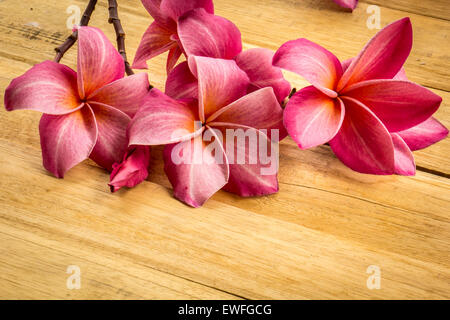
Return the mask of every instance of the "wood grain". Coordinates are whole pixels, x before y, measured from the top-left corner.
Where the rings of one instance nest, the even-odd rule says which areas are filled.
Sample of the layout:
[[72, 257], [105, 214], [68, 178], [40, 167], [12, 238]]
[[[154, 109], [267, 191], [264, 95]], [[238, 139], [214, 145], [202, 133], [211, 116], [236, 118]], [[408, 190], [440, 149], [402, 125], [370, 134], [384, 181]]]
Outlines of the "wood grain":
[[[0, 151], [6, 155], [1, 164], [2, 183], [2, 226], [9, 226], [11, 234], [27, 239], [37, 245], [63, 250], [59, 256], [67, 252], [75, 256], [75, 263], [93, 251], [101, 256], [114, 255], [119, 259], [106, 267], [121, 269], [120, 263], [131, 261], [165, 272], [250, 299], [282, 298], [287, 299], [312, 298], [394, 298], [400, 295], [405, 298], [448, 298], [448, 261], [444, 258], [448, 253], [448, 245], [441, 237], [441, 245], [428, 247], [434, 242], [430, 237], [417, 235], [410, 246], [419, 252], [432, 250], [444, 256], [441, 261], [408, 254], [364, 245], [350, 235], [340, 237], [281, 219], [269, 208], [258, 213], [226, 204], [220, 199], [225, 193], [221, 192], [200, 209], [194, 210], [171, 198], [168, 189], [150, 182], [142, 184], [132, 191], [111, 195], [104, 181], [104, 170], [83, 164], [70, 171], [63, 183], [45, 173], [39, 164], [39, 152], [12, 147], [2, 141]], [[378, 265], [383, 270], [383, 290], [368, 290], [365, 283], [367, 277], [366, 268], [370, 265]], [[379, 228], [387, 228], [399, 243], [407, 241], [392, 226], [372, 223], [374, 233]], [[279, 195], [259, 199], [267, 203], [283, 194], [289, 194], [296, 200], [296, 195], [283, 187]], [[19, 255], [25, 249], [18, 245], [14, 252]], [[440, 226], [448, 233], [448, 220]], [[90, 284], [88, 279], [86, 295], [90, 298]], [[72, 264], [70, 259], [60, 257], [63, 262]], [[36, 199], [46, 198], [37, 207]], [[46, 263], [56, 263], [51, 259], [45, 258]], [[368, 211], [368, 205], [364, 203], [364, 211]], [[322, 207], [330, 215], [335, 213]], [[337, 198], [330, 198], [330, 203], [334, 203]], [[80, 247], [90, 252], [77, 251]], [[373, 212], [382, 215], [379, 208]], [[15, 257], [14, 262], [20, 264], [20, 260]], [[178, 281], [174, 280], [172, 286], [178, 285]], [[156, 294], [151, 288], [147, 288], [151, 293]], [[86, 272], [92, 272], [89, 265]], [[413, 227], [409, 232], [416, 233]], [[27, 260], [22, 263], [29, 266]]]
[[[220, 191], [201, 209], [189, 208], [173, 198], [170, 185], [162, 170], [161, 147], [152, 148], [152, 161], [150, 179], [134, 189], [111, 194], [107, 186], [108, 174], [89, 160], [73, 168], [63, 180], [55, 179], [43, 169], [37, 128], [40, 114], [30, 111], [8, 113], [1, 107], [0, 116], [0, 244], [0, 298], [57, 299], [332, 299], [340, 298], [383, 299], [450, 299], [450, 181], [449, 138], [414, 155], [420, 169], [415, 177], [360, 175], [343, 166], [326, 145], [302, 152], [289, 137], [280, 146], [280, 193], [268, 197], [242, 198]], [[275, 49], [285, 41], [304, 36], [328, 48], [343, 60], [356, 55], [376, 31], [367, 29], [367, 5], [380, 4], [383, 25], [405, 16], [411, 16], [415, 33], [414, 49], [405, 67], [410, 79], [430, 88], [445, 99], [436, 117], [450, 127], [449, 58], [449, 15], [445, 0], [430, 1], [402, 0], [397, 1], [363, 0], [353, 14], [343, 11], [330, 0], [271, 0], [259, 1], [215, 0], [216, 12], [236, 23], [241, 30], [245, 48], [260, 46]], [[54, 58], [53, 48], [61, 43], [70, 32], [66, 27], [66, 8], [73, 3], [84, 7], [85, 1], [5, 1], [0, 2], [0, 100], [9, 82], [40, 61]], [[151, 19], [137, 0], [119, 1], [119, 13], [127, 35], [127, 51], [131, 61], [141, 36]], [[148, 73], [152, 84], [163, 90], [165, 76], [164, 55], [150, 61]], [[107, 21], [106, 1], [100, 1], [90, 23], [103, 29], [114, 43], [114, 31]], [[67, 290], [68, 265], [78, 265], [83, 273], [81, 290]], [[366, 285], [368, 265], [381, 267], [381, 290], [369, 290]], [[76, 50], [71, 49], [62, 61], [75, 69]], [[308, 84], [303, 79], [287, 73], [287, 77], [298, 89]]]
[[437, 18], [446, 20], [450, 20], [450, 8], [448, 0], [436, 0], [432, 1], [414, 0], [398, 0], [394, 1], [376, 0], [360, 0], [360, 2], [377, 5], [385, 7], [418, 14]]

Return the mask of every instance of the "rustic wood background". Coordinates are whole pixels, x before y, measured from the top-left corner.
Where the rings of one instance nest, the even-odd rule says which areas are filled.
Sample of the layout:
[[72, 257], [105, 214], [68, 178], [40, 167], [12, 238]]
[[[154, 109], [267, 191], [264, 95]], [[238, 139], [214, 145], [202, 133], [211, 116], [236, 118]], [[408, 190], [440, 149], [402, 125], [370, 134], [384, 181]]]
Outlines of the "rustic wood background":
[[[281, 144], [280, 193], [259, 198], [242, 198], [220, 191], [201, 209], [192, 209], [174, 199], [168, 181], [162, 171], [161, 148], [154, 149], [151, 174], [148, 181], [131, 190], [110, 194], [108, 186], [108, 173], [87, 160], [70, 171], [62, 181], [52, 177], [42, 167], [38, 131], [39, 113], [30, 111], [7, 113], [2, 105], [0, 118], [0, 298], [62, 299], [98, 298], [153, 299], [321, 299], [351, 298], [374, 299], [400, 298], [419, 299], [450, 298], [450, 138], [415, 154], [418, 170], [416, 177], [362, 175], [352, 171], [338, 161], [327, 145], [301, 152], [289, 138]], [[371, 3], [381, 6], [381, 26], [410, 15], [414, 28], [414, 48], [405, 66], [409, 78], [429, 88], [444, 98], [436, 117], [450, 128], [450, 4], [448, 0], [362, 0], [353, 14], [346, 12], [329, 0], [215, 0], [216, 13], [233, 21], [241, 30], [245, 48], [260, 46], [275, 50], [287, 40], [306, 37], [328, 48], [343, 60], [355, 56], [376, 31], [366, 28], [367, 8]], [[4, 90], [10, 81], [37, 63], [54, 57], [54, 50], [68, 35], [66, 8], [76, 4], [83, 10], [87, 1], [2, 0], [0, 4], [0, 93], [2, 102]], [[129, 60], [133, 58], [141, 36], [152, 20], [138, 0], [119, 0], [119, 13], [126, 31]], [[102, 28], [113, 42], [113, 27], [107, 23], [107, 1], [100, 0], [90, 24]], [[151, 61], [148, 73], [152, 84], [162, 90], [165, 79], [164, 55]], [[69, 290], [66, 286], [68, 265], [78, 265], [81, 270], [81, 289]], [[366, 285], [367, 269], [371, 264], [381, 268], [381, 289], [369, 290]], [[76, 49], [71, 49], [61, 61], [76, 68]], [[306, 86], [306, 81], [289, 75], [296, 87]]]

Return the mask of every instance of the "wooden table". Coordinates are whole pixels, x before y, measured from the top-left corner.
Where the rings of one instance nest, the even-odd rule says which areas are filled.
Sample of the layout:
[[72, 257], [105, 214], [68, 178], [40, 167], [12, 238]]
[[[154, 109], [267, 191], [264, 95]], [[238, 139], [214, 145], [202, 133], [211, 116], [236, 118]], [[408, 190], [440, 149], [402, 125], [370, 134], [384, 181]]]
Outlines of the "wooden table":
[[[0, 113], [0, 298], [63, 299], [95, 298], [156, 299], [328, 299], [346, 298], [379, 299], [395, 298], [418, 299], [450, 298], [450, 138], [415, 154], [418, 170], [415, 177], [362, 175], [352, 171], [339, 162], [327, 145], [301, 152], [289, 137], [281, 144], [280, 192], [275, 195], [258, 198], [242, 198], [222, 191], [214, 195], [201, 209], [192, 209], [173, 198], [170, 185], [162, 170], [161, 148], [154, 148], [150, 179], [134, 189], [111, 194], [108, 187], [109, 175], [89, 160], [77, 166], [62, 181], [52, 177], [42, 166], [38, 131], [39, 113], [30, 111], [7, 113], [2, 106]], [[450, 8], [448, 0], [362, 0], [353, 14], [343, 11], [330, 0], [215, 0], [216, 13], [233, 21], [241, 30], [245, 48], [260, 46], [275, 50], [287, 40], [306, 37], [326, 47], [342, 59], [354, 57], [376, 31], [367, 29], [368, 5], [375, 4], [381, 6], [381, 26], [410, 15], [414, 30], [414, 48], [405, 66], [410, 79], [427, 87], [443, 97], [443, 104], [435, 117], [450, 128]], [[70, 14], [65, 11], [71, 5], [77, 5], [83, 10], [87, 1], [75, 0], [46, 1], [36, 0], [23, 1], [3, 0], [0, 4], [0, 99], [9, 82], [35, 64], [54, 57], [53, 48], [61, 43], [69, 33], [65, 23]], [[132, 60], [140, 39], [151, 19], [138, 0], [121, 0], [119, 13], [126, 31], [129, 56]], [[148, 73], [152, 84], [163, 89], [165, 78], [165, 55], [151, 60]], [[103, 29], [113, 42], [114, 31], [107, 21], [106, 1], [100, 0], [90, 24]], [[81, 273], [81, 288], [69, 290], [66, 285], [69, 265], [79, 266]], [[381, 271], [381, 289], [369, 289], [367, 268], [372, 265]], [[72, 49], [61, 61], [76, 68], [76, 50]], [[305, 80], [288, 75], [298, 89], [305, 86]]]

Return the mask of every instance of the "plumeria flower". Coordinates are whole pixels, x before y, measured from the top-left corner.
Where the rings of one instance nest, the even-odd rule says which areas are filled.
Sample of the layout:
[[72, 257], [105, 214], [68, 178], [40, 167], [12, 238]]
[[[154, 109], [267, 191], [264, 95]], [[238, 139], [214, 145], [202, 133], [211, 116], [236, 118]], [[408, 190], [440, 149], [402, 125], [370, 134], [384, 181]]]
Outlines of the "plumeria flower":
[[[411, 151], [419, 150], [427, 147], [443, 139], [448, 136], [449, 130], [436, 119], [433, 116], [423, 122], [411, 128], [401, 131], [390, 133], [394, 143], [396, 143], [403, 148], [396, 148], [395, 158], [397, 174], [408, 175], [415, 175], [415, 162]], [[393, 79], [408, 81], [403, 67], [398, 74]], [[346, 62], [342, 64], [344, 69]], [[401, 153], [398, 151], [402, 150]], [[407, 149], [405, 146], [406, 143]]]
[[[182, 53], [191, 56], [192, 52], [183, 47], [182, 42], [190, 43], [192, 40], [208, 42], [212, 38], [225, 37], [222, 43], [227, 44], [219, 48], [214, 48], [214, 52], [203, 52], [203, 54], [194, 54], [220, 58], [231, 58], [241, 51], [242, 47], [234, 47], [240, 45], [240, 33], [236, 26], [226, 19], [215, 15], [212, 0], [194, 0], [190, 1], [180, 0], [142, 0], [143, 5], [154, 19], [154, 21], [145, 32], [137, 51], [133, 64], [133, 68], [143, 69], [147, 68], [146, 61], [169, 50], [167, 62], [167, 71], [169, 72], [175, 65]], [[238, 38], [239, 41], [234, 41]]]
[[[433, 117], [431, 117], [423, 122], [411, 128], [402, 131], [394, 132], [390, 132], [394, 145], [394, 156], [395, 160], [396, 174], [405, 175], [414, 175], [416, 171], [415, 161], [411, 151], [419, 150], [427, 147], [447, 137], [449, 132], [447, 128], [441, 124], [438, 120]], [[403, 68], [402, 67], [398, 74], [392, 78], [396, 80], [409, 81]], [[354, 58], [343, 61], [342, 66], [344, 72], [354, 59]]]
[[[187, 56], [201, 56], [225, 59], [234, 59], [239, 67], [246, 73], [250, 80], [250, 83], [247, 89], [249, 93], [265, 87], [272, 87], [280, 103], [287, 97], [290, 91], [290, 84], [284, 78], [280, 68], [273, 66], [272, 61], [274, 53], [270, 50], [262, 48], [253, 48], [242, 52], [242, 43], [240, 31], [233, 23], [225, 19], [207, 13], [202, 9], [197, 9], [190, 12], [178, 20], [178, 30], [179, 42], [182, 46]], [[184, 72], [190, 70], [186, 62], [184, 66], [179, 68]]]
[[448, 136], [449, 130], [436, 119], [434, 117], [430, 117], [430, 118], [419, 124], [409, 129], [401, 131], [394, 133], [401, 137], [410, 149], [412, 151], [423, 149], [443, 139]]
[[148, 169], [150, 162], [150, 148], [147, 146], [133, 146], [128, 149], [123, 158], [122, 162], [113, 164], [113, 169], [110, 176], [110, 181], [109, 185], [112, 192], [115, 192], [124, 187], [130, 188], [134, 187], [143, 181], [148, 177]]
[[[277, 168], [269, 174], [261, 174], [264, 168], [268, 169], [273, 163], [266, 162], [253, 153], [248, 138], [241, 144], [227, 139], [229, 131], [240, 131], [245, 134], [258, 136], [259, 147], [271, 145], [269, 135], [273, 137], [274, 132], [278, 132], [281, 139], [285, 136], [282, 123], [282, 111], [272, 88], [268, 87], [247, 94], [249, 79], [233, 60], [229, 60], [190, 56], [188, 61], [192, 74], [197, 80], [196, 88], [191, 89], [198, 94], [195, 99], [174, 99], [153, 88], [144, 100], [143, 104], [129, 126], [130, 145], [166, 145], [164, 151], [165, 171], [174, 189], [174, 194], [176, 198], [194, 207], [200, 206], [217, 191], [223, 189], [244, 196], [264, 195], [273, 193], [278, 191]], [[243, 161], [235, 160], [239, 155], [243, 155]], [[181, 157], [185, 161], [179, 161], [176, 157]], [[262, 130], [267, 129], [268, 136]]]
[[272, 63], [274, 52], [265, 48], [253, 48], [241, 52], [234, 58], [238, 66], [246, 73], [249, 78], [250, 82], [247, 92], [250, 93], [256, 90], [267, 87], [272, 87], [279, 102], [282, 103], [288, 96], [291, 90], [291, 85], [284, 77], [281, 68], [275, 67]]
[[147, 94], [149, 87], [147, 75], [143, 73], [124, 78], [124, 61], [118, 52], [99, 29], [91, 27], [79, 27], [78, 32], [78, 48], [77, 73], [64, 65], [49, 60], [34, 66], [23, 75], [13, 80], [5, 92], [5, 106], [8, 111], [26, 109], [43, 112], [39, 127], [44, 168], [61, 179], [68, 170], [85, 159], [89, 158], [110, 171], [113, 163], [119, 162], [127, 148], [126, 128], [132, 116], [136, 113], [141, 99]]
[[[143, 0], [144, 5], [155, 20], [150, 26], [144, 35], [137, 51], [132, 68], [147, 68], [146, 61], [168, 50], [167, 70], [169, 74], [183, 52], [187, 56], [201, 56], [225, 59], [235, 59], [239, 67], [246, 72], [250, 79], [250, 84], [248, 88], [248, 93], [269, 86], [273, 88], [280, 103], [287, 97], [290, 91], [290, 84], [284, 78], [280, 68], [272, 66], [273, 51], [267, 49], [255, 48], [242, 52], [242, 44], [240, 31], [233, 23], [226, 19], [213, 14], [213, 6], [212, 1], [182, 1], [168, 0], [164, 1]], [[185, 61], [175, 74], [184, 73], [190, 73], [188, 65]]]
[[[253, 48], [239, 53], [234, 59], [240, 69], [245, 72], [249, 79], [247, 90], [247, 94], [266, 87], [272, 87], [280, 104], [284, 101], [291, 91], [290, 83], [285, 79], [280, 68], [273, 66], [272, 63], [274, 52], [268, 49], [262, 48]], [[165, 93], [171, 97], [177, 99], [197, 98], [197, 79], [192, 73], [186, 60], [177, 66], [169, 73], [166, 83]]]
[[[226, 19], [213, 14], [213, 6], [212, 1], [181, 1], [184, 5], [180, 6], [180, 1], [171, 0], [162, 1], [148, 0], [143, 0], [144, 5], [155, 20], [144, 35], [139, 46], [133, 65], [134, 68], [146, 68], [146, 61], [168, 50], [167, 73], [171, 71], [182, 53], [188, 56], [201, 56], [225, 59], [235, 59], [239, 67], [246, 72], [251, 81], [248, 88], [249, 93], [258, 89], [269, 86], [273, 88], [280, 103], [287, 97], [290, 91], [290, 84], [284, 78], [280, 68], [272, 66], [273, 52], [267, 49], [258, 48], [242, 51], [242, 43], [240, 31], [233, 23]], [[195, 77], [189, 76], [190, 70], [186, 62], [182, 62], [175, 74], [175, 78], [180, 79], [179, 74], [186, 73], [186, 78], [190, 77], [196, 81]], [[173, 8], [177, 8], [176, 15]]]
[[356, 7], [358, 3], [358, 0], [332, 0], [336, 3], [342, 7], [351, 9], [353, 11]]
[[382, 174], [413, 174], [415, 166], [410, 150], [400, 134], [428, 120], [438, 108], [442, 99], [431, 91], [419, 85], [403, 79], [394, 78], [400, 71], [411, 50], [412, 44], [412, 28], [409, 18], [404, 18], [389, 25], [382, 30], [371, 40], [357, 57], [343, 66], [333, 54], [315, 43], [302, 39], [287, 42], [275, 53], [273, 64], [299, 74], [309, 81], [312, 85], [299, 91], [289, 101], [284, 112], [284, 123], [290, 135], [302, 150], [329, 142], [331, 148], [340, 160], [352, 169], [363, 173]]

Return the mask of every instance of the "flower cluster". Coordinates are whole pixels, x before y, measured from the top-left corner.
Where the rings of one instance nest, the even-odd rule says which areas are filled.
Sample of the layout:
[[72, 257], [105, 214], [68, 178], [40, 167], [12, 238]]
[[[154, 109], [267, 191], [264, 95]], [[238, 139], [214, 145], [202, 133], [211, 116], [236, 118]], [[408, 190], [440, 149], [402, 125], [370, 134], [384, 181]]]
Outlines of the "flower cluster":
[[[194, 207], [200, 206], [220, 189], [245, 197], [267, 195], [278, 191], [278, 142], [289, 134], [302, 150], [328, 143], [338, 158], [351, 169], [362, 173], [414, 175], [415, 167], [412, 151], [426, 147], [446, 137], [449, 131], [432, 116], [441, 103], [441, 98], [429, 90], [408, 80], [402, 67], [412, 48], [412, 27], [409, 19], [405, 18], [388, 25], [373, 38], [355, 58], [341, 62], [328, 50], [306, 39], [291, 40], [282, 45], [275, 53], [262, 47], [243, 51], [240, 31], [232, 22], [214, 14], [213, 0], [142, 0], [143, 5], [154, 19], [143, 36], [132, 65], [133, 69], [146, 69], [151, 58], [168, 51], [166, 67], [167, 76], [164, 91], [150, 87], [146, 72], [124, 77], [124, 60], [100, 30], [92, 27], [79, 27], [77, 72], [59, 63], [46, 61], [33, 67], [23, 75], [13, 80], [5, 92], [5, 106], [7, 110], [29, 109], [44, 112], [39, 125], [44, 168], [60, 178], [73, 166], [88, 158], [111, 172], [109, 187], [113, 193], [123, 187], [133, 187], [147, 178], [150, 159], [150, 146], [163, 145], [164, 169], [178, 199]], [[282, 69], [297, 73], [312, 84], [290, 96], [291, 85], [284, 79]], [[358, 1], [334, 0], [343, 6], [354, 9]], [[186, 59], [178, 63], [182, 55]]]

